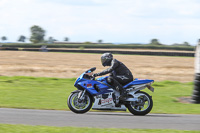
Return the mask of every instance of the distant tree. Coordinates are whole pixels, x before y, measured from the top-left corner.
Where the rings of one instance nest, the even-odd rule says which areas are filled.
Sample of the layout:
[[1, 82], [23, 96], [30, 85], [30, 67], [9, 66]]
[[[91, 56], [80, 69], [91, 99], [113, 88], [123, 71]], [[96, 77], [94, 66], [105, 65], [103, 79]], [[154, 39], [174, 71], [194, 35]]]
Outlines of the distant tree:
[[87, 41], [83, 43], [87, 44], [91, 44], [91, 42]]
[[191, 45], [187, 42], [184, 42], [183, 45], [185, 46], [189, 46]]
[[18, 42], [25, 42], [26, 37], [22, 35], [21, 35], [18, 40]]
[[69, 39], [70, 38], [66, 37], [65, 36], [64, 41], [69, 41]]
[[102, 43], [104, 41], [102, 40], [98, 40], [98, 43]]
[[54, 42], [59, 40], [55, 39], [54, 38]]
[[179, 46], [181, 44], [175, 43], [171, 45], [175, 46]]
[[49, 36], [48, 41], [49, 44], [53, 44], [55, 40], [55, 39], [52, 38], [54, 37], [50, 37]]
[[40, 27], [36, 25], [35, 25], [30, 28], [31, 32], [31, 34], [30, 41], [34, 43], [39, 43], [44, 41], [45, 31], [46, 30], [44, 30]]
[[159, 39], [152, 39], [150, 44], [155, 45], [161, 45], [158, 40]]
[[189, 46], [191, 45], [187, 42], [184, 42], [180, 44], [178, 43], [171, 44], [174, 46]]
[[1, 37], [2, 42], [3, 41], [6, 41], [8, 39], [6, 38], [8, 37], [5, 36]]

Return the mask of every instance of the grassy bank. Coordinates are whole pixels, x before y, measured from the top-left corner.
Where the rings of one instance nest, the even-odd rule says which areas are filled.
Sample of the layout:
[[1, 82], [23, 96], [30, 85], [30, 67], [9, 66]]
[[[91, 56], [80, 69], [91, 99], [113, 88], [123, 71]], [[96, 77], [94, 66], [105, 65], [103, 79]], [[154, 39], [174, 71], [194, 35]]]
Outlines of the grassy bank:
[[[15, 108], [20, 108], [43, 109], [51, 109], [64, 110], [68, 109], [67, 104], [67, 98], [71, 91], [76, 90], [73, 86], [75, 79], [48, 78], [23, 77], [19, 76], [15, 77], [10, 77], [0, 76], [0, 107]], [[155, 82], [153, 86], [155, 89], [155, 94], [146, 89], [149, 94], [153, 96], [154, 105], [153, 109], [150, 113], [172, 113], [179, 114], [177, 113], [186, 114], [200, 114], [200, 109], [198, 104], [193, 104], [181, 103], [176, 100], [176, 98], [184, 96], [190, 96], [192, 93], [193, 83], [182, 83], [174, 81], [165, 81], [161, 82]]]
[[22, 108], [45, 109], [66, 109], [66, 99], [70, 92], [74, 90], [73, 85], [73, 83], [75, 79], [68, 79], [48, 78], [41, 78], [27, 77], [23, 77], [17, 76], [19, 77], [0, 77], [0, 107]]
[[107, 128], [103, 129], [97, 128], [88, 128], [70, 127], [58, 127], [40, 126], [34, 126], [20, 125], [16, 125], [0, 124], [0, 133], [128, 133], [149, 133], [199, 133], [199, 131], [178, 130], [162, 129], [121, 129]]

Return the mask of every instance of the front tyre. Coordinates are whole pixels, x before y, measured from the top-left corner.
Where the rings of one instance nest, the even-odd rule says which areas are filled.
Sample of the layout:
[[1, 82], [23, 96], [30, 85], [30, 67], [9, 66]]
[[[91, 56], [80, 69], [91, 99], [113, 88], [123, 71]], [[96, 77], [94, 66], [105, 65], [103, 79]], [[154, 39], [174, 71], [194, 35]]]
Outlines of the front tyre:
[[145, 115], [149, 113], [152, 109], [153, 105], [153, 102], [151, 96], [148, 96], [150, 95], [146, 93], [141, 91], [139, 91], [135, 93], [138, 97], [138, 100], [133, 102], [131, 102], [127, 104], [126, 105], [126, 106], [131, 113], [135, 115]]
[[75, 113], [85, 113], [89, 111], [92, 106], [92, 101], [91, 97], [87, 94], [85, 94], [83, 99], [82, 101], [78, 100], [78, 96], [79, 92], [74, 92], [73, 94], [72, 92], [68, 98], [67, 104], [68, 104], [69, 109]]

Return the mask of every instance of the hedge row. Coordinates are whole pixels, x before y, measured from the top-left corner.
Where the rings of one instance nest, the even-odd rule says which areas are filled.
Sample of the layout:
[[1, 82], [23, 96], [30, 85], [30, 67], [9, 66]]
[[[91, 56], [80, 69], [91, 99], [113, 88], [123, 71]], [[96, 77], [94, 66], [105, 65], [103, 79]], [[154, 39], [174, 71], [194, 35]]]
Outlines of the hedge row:
[[153, 52], [145, 51], [115, 51], [111, 50], [113, 51], [105, 50], [78, 50], [56, 49], [47, 49], [43, 48], [45, 49], [33, 48], [14, 48], [8, 47], [10, 48], [0, 48], [0, 50], [18, 51], [34, 51], [51, 52], [66, 52], [83, 53], [101, 53], [101, 54], [103, 53], [110, 52], [114, 54], [120, 54], [137, 55], [148, 55], [165, 56], [181, 56], [194, 57], [194, 53], [188, 53], [182, 52], [184, 53], [178, 52], [155, 52], [151, 51]]
[[172, 50], [181, 50], [190, 51], [194, 51], [195, 47], [193, 46], [178, 46], [160, 45], [156, 46], [154, 45], [150, 45], [128, 44], [115, 45], [113, 44], [39, 44], [23, 43], [24, 44], [17, 43], [13, 44], [15, 43], [10, 44], [6, 43], [8, 44], [2, 44], [2, 47], [13, 47], [30, 48], [39, 48], [44, 45], [48, 47], [49, 48], [83, 48], [98, 48], [107, 49], [111, 48], [120, 49], [155, 49]]

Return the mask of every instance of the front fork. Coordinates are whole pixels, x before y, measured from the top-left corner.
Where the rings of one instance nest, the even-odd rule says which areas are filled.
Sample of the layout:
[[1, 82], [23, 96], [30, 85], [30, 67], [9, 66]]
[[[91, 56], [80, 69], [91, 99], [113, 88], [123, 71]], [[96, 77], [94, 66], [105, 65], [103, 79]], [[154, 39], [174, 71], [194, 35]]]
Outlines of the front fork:
[[82, 91], [80, 91], [78, 95], [78, 102], [82, 102], [84, 99], [84, 97], [86, 90]]

